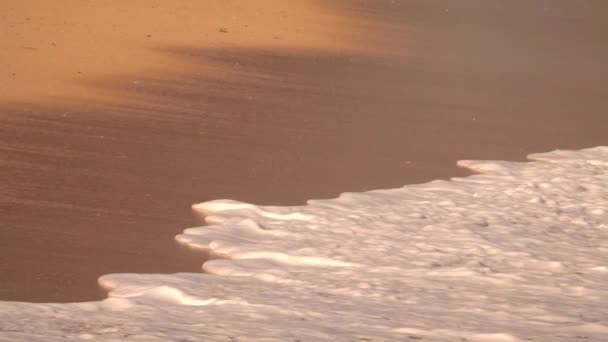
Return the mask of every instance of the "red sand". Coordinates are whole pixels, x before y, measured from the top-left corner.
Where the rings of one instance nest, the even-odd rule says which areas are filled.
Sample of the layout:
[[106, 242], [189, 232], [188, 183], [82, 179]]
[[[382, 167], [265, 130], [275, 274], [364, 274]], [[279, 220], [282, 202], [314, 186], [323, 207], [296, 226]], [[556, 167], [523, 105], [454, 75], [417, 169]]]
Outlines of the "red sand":
[[11, 1], [0, 13], [0, 64], [8, 66], [0, 77], [0, 173], [6, 175], [0, 199], [0, 300], [78, 301], [102, 298], [95, 281], [101, 274], [121, 272], [174, 272], [199, 270], [204, 256], [175, 247], [172, 236], [197, 222], [188, 207], [193, 203], [222, 197], [271, 205], [303, 203], [308, 198], [334, 197], [341, 192], [396, 186], [464, 174], [454, 166], [457, 159], [522, 159], [529, 152], [608, 145], [607, 76], [608, 47], [602, 38], [608, 27], [602, 15], [608, 6], [603, 2], [447, 1], [303, 2], [287, 5], [281, 1], [246, 2], [204, 1], [107, 2], [103, 4], [73, 1]]

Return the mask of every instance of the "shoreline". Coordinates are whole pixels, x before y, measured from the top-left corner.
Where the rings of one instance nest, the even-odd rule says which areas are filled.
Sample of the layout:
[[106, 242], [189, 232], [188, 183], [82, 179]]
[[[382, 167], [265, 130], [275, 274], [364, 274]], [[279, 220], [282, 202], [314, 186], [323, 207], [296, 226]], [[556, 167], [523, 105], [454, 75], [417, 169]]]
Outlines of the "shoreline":
[[[299, 204], [310, 198], [327, 198], [346, 191], [358, 192], [465, 175], [455, 164], [460, 159], [522, 160], [528, 152], [607, 145], [605, 90], [607, 49], [597, 34], [608, 30], [599, 10], [556, 0], [547, 10], [536, 4], [486, 4], [482, 1], [391, 4], [383, 1], [372, 4], [337, 3], [329, 8], [302, 1], [297, 8], [270, 10], [281, 3], [269, 1], [257, 20], [250, 8], [217, 7], [222, 14], [208, 24], [185, 28], [186, 18], [205, 13], [148, 9], [150, 17], [167, 26], [146, 37], [146, 19], [130, 26], [123, 20], [141, 9], [127, 8], [116, 22], [117, 30], [89, 28], [114, 57], [107, 57], [86, 41], [85, 26], [76, 26], [75, 36], [61, 36], [40, 16], [14, 16], [31, 27], [26, 40], [37, 41], [40, 31], [48, 37], [79, 38], [84, 52], [69, 47], [73, 63], [62, 61], [53, 52], [17, 48], [14, 55], [5, 55], [23, 68], [29, 65], [50, 69], [14, 86], [32, 97], [4, 92], [0, 107], [0, 140], [3, 172], [10, 180], [1, 199], [4, 223], [0, 230], [0, 271], [3, 275], [0, 298], [39, 302], [96, 299], [96, 278], [107, 273], [169, 273], [198, 271], [204, 258], [196, 253], [180, 253], [172, 243], [176, 233], [197, 224], [189, 205], [222, 197], [263, 204]], [[122, 31], [129, 39], [139, 37], [146, 47], [131, 48], [119, 35]], [[77, 67], [89, 68], [84, 74], [65, 82], [64, 76]], [[131, 58], [117, 61], [122, 51]], [[228, 25], [228, 32], [217, 31]]]
[[55, 304], [0, 302], [0, 330], [5, 338], [36, 341], [74, 339], [198, 340], [202, 332], [208, 341], [223, 341], [230, 338], [264, 339], [371, 340], [428, 339], [442, 341], [463, 339], [483, 341], [564, 340], [583, 338], [592, 341], [604, 341], [608, 330], [602, 319], [607, 313], [600, 299], [605, 296], [605, 265], [606, 211], [608, 145], [575, 151], [563, 150], [531, 154], [527, 163], [500, 161], [461, 161], [459, 165], [470, 169], [477, 174], [457, 179], [361, 193], [347, 193], [333, 199], [310, 201], [305, 206], [261, 206], [229, 200], [218, 200], [194, 205], [194, 209], [208, 216], [213, 225], [185, 230], [178, 240], [194, 247], [205, 247], [232, 257], [205, 262], [206, 274], [112, 274], [103, 276], [99, 282], [111, 291], [108, 298], [99, 302]]

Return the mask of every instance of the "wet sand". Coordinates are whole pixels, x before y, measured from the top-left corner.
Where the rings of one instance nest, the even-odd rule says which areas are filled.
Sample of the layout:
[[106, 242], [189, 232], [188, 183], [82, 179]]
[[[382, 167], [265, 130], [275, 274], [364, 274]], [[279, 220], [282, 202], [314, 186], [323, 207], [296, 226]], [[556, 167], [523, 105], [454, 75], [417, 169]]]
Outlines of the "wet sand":
[[[101, 274], [124, 272], [168, 273], [200, 270], [204, 255], [177, 248], [172, 236], [200, 221], [191, 214], [190, 204], [222, 197], [264, 204], [300, 204], [307, 199], [334, 197], [341, 192], [393, 187], [465, 174], [454, 165], [458, 159], [523, 159], [529, 152], [608, 145], [608, 68], [603, 64], [608, 57], [604, 36], [608, 26], [601, 14], [608, 8], [603, 2], [536, 1], [503, 2], [477, 1], [298, 2], [296, 7], [266, 0], [253, 7], [247, 2], [182, 2], [181, 7], [159, 0], [155, 11], [137, 2], [100, 9], [81, 8], [80, 18], [71, 31], [32, 15], [29, 20], [21, 18], [29, 7], [0, 12], [4, 33], [12, 39], [2, 51], [0, 62], [9, 66], [0, 77], [0, 160], [3, 188], [0, 198], [0, 300], [45, 301], [83, 301], [103, 298], [95, 283]], [[60, 53], [41, 47], [40, 30], [52, 32], [53, 43], [69, 42]], [[131, 24], [133, 11], [148, 15]], [[25, 33], [17, 38], [7, 27]], [[66, 62], [65, 53], [76, 57]]]

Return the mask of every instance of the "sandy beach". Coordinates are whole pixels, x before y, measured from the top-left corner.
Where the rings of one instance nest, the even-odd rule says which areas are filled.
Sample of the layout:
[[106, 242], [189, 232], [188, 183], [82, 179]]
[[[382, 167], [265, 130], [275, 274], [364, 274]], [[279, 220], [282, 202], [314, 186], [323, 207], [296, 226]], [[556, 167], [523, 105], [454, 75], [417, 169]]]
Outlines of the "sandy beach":
[[221, 198], [264, 204], [299, 205], [308, 199], [336, 197], [341, 192], [395, 187], [467, 174], [455, 164], [460, 159], [523, 160], [527, 153], [608, 145], [607, 67], [608, 47], [603, 40], [608, 24], [602, 15], [608, 7], [604, 2], [536, 1], [374, 1], [256, 1], [121, 1], [93, 2], [6, 1], [0, 8], [0, 119], [0, 173], [4, 175], [0, 197], [0, 301], [65, 302], [101, 299], [106, 295], [97, 287], [97, 278], [107, 273], [168, 273], [200, 271], [205, 255], [177, 247], [173, 238], [186, 227], [201, 224], [190, 204]]

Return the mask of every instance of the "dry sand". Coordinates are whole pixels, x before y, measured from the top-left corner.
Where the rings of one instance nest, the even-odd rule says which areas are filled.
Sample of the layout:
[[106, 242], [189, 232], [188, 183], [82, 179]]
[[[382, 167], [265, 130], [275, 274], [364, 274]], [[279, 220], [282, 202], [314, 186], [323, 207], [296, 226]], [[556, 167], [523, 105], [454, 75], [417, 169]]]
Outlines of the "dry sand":
[[223, 197], [265, 204], [298, 204], [309, 198], [333, 197], [342, 192], [395, 186], [463, 174], [455, 166], [456, 159], [523, 159], [527, 153], [554, 149], [608, 145], [608, 80], [605, 9], [605, 2], [535, 1], [273, 1], [5, 1], [0, 8], [0, 162], [3, 187], [0, 196], [0, 300], [79, 301], [104, 297], [95, 284], [101, 274], [121, 272], [174, 272], [199, 270], [204, 256], [175, 247], [172, 236], [197, 222], [190, 212], [189, 204]]

